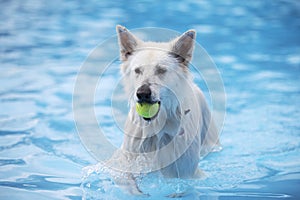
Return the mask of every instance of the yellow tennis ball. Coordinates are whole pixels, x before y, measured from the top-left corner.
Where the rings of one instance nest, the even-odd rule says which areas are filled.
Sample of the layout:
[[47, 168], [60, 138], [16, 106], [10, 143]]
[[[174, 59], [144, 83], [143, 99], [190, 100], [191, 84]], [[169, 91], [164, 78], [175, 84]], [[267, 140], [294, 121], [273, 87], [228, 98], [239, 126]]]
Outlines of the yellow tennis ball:
[[147, 118], [151, 118], [153, 117], [158, 113], [159, 109], [159, 104], [158, 102], [153, 104], [145, 103], [136, 103], [136, 110], [138, 114], [142, 117]]

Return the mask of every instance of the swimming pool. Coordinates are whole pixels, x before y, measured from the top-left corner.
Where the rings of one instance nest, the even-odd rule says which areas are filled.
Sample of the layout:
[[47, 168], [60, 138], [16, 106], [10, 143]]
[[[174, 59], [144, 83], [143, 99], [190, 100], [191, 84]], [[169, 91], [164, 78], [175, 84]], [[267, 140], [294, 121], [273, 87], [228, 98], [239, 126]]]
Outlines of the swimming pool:
[[[204, 180], [191, 181], [181, 180], [166, 180], [155, 175], [143, 178], [140, 182], [141, 189], [152, 196], [143, 199], [163, 199], [168, 192], [190, 190], [189, 194], [182, 199], [271, 199], [280, 198], [295, 199], [300, 198], [298, 190], [300, 186], [300, 137], [299, 133], [300, 105], [300, 86], [299, 82], [300, 54], [299, 42], [300, 28], [300, 4], [295, 1], [262, 1], [256, 0], [248, 2], [232, 1], [184, 1], [175, 3], [170, 1], [157, 2], [143, 1], [139, 3], [131, 1], [89, 1], [39, 1], [30, 0], [21, 2], [1, 1], [0, 24], [0, 48], [1, 52], [0, 83], [0, 199], [81, 199], [83, 195], [88, 199], [138, 199], [122, 194], [83, 146], [78, 136], [73, 117], [72, 102], [74, 86], [78, 71], [93, 48], [115, 33], [115, 24], [122, 24], [130, 29], [150, 26], [167, 28], [182, 32], [193, 27], [198, 32], [197, 40], [207, 51], [215, 62], [222, 76], [227, 96], [226, 119], [221, 136], [223, 150], [205, 157], [199, 165], [206, 173], [208, 177]], [[108, 111], [110, 102], [102, 101], [95, 105], [100, 117]], [[105, 116], [104, 128], [110, 134], [115, 130], [109, 116]], [[121, 135], [107, 135], [118, 146], [121, 142]], [[106, 76], [108, 82], [118, 78], [118, 73], [111, 73]]]

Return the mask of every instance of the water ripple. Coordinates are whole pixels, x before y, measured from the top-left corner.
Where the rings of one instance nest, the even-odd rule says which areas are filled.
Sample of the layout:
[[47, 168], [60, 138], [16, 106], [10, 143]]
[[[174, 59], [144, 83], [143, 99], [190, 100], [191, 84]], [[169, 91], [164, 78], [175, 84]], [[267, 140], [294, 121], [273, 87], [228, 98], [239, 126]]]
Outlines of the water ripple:
[[22, 159], [0, 159], [0, 166], [9, 165], [24, 165], [27, 163]]
[[59, 177], [52, 176], [32, 175], [29, 176], [25, 178], [19, 178], [15, 180], [17, 181], [0, 181], [0, 185], [2, 186], [18, 188], [29, 190], [50, 190], [48, 189], [55, 191], [66, 189], [70, 187], [78, 187], [79, 185], [80, 184], [73, 183], [69, 183], [53, 181], [49, 181], [50, 178], [57, 178]]

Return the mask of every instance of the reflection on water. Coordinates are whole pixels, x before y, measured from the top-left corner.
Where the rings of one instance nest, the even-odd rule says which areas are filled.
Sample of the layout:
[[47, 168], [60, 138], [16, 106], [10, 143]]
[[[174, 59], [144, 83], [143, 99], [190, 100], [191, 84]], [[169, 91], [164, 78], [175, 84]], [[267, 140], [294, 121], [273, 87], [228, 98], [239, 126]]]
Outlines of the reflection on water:
[[[74, 85], [77, 73], [88, 54], [97, 44], [115, 33], [115, 24], [122, 24], [130, 28], [153, 26], [169, 28], [182, 32], [190, 28], [198, 30], [197, 41], [205, 48], [215, 61], [221, 73], [225, 86], [227, 97], [227, 116], [221, 139], [224, 151], [210, 155], [200, 162], [200, 167], [207, 172], [208, 179], [196, 181], [173, 180], [169, 182], [159, 177], [146, 177], [140, 181], [141, 187], [154, 198], [171, 191], [191, 190], [185, 200], [209, 196], [213, 198], [223, 197], [286, 198], [290, 197], [299, 198], [298, 190], [300, 182], [300, 142], [299, 138], [300, 98], [299, 70], [300, 66], [300, 4], [296, 1], [262, 1], [256, 0], [247, 2], [227, 1], [185, 1], [177, 2], [165, 1], [161, 2], [93, 1], [89, 2], [45, 1], [26, 0], [18, 2], [14, 1], [2, 1], [0, 16], [0, 149], [0, 197], [4, 199], [56, 199], [80, 199], [82, 195], [81, 185], [87, 197], [97, 197], [110, 200], [115, 193], [117, 199], [130, 198], [120, 193], [106, 174], [96, 170], [96, 162], [83, 148], [77, 135], [72, 112], [72, 98]], [[96, 102], [97, 114], [100, 120], [105, 116], [105, 128], [116, 145], [121, 144], [121, 138], [114, 135], [113, 122], [105, 113], [109, 103]], [[89, 175], [81, 181], [81, 169], [91, 169]], [[203, 81], [196, 79], [197, 83], [207, 92]], [[108, 77], [118, 79], [117, 75]]]

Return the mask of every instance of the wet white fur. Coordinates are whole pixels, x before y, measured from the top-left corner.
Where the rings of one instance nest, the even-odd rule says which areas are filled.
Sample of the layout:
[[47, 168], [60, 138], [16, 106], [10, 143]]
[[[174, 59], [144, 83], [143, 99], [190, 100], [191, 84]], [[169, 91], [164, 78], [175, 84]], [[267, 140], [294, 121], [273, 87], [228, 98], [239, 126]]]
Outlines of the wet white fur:
[[[143, 167], [140, 172], [134, 169], [136, 173], [141, 173], [153, 169], [160, 172], [166, 177], [191, 178], [199, 177], [200, 172], [198, 168], [198, 164], [201, 156], [207, 154], [215, 145], [219, 145], [218, 134], [211, 117], [210, 111], [201, 90], [193, 83], [193, 80], [188, 68], [188, 62], [190, 61], [194, 46], [194, 41], [187, 37], [195, 37], [195, 32], [192, 30], [185, 33], [181, 36], [167, 43], [144, 42], [137, 38], [125, 28], [121, 26], [117, 26], [122, 60], [121, 70], [124, 77], [124, 86], [131, 106], [125, 126], [124, 140], [117, 156], [121, 163], [126, 163], [133, 166], [137, 159], [136, 155], [140, 155], [144, 153], [153, 152], [153, 157], [148, 157], [144, 159]], [[153, 99], [161, 102], [160, 110], [157, 116], [149, 122], [140, 117], [135, 110], [136, 96], [136, 92], [139, 87], [146, 83], [150, 83], [150, 87]], [[123, 183], [131, 193], [140, 193], [139, 189], [135, 186], [132, 177]], [[185, 62], [179, 62], [177, 58], [170, 54], [172, 51], [179, 54], [185, 58]], [[166, 151], [159, 151], [171, 141], [175, 143]], [[168, 165], [165, 166], [166, 161], [171, 158], [178, 158]], [[166, 71], [159, 73], [158, 68], [162, 68]], [[142, 73], [136, 74], [136, 68]], [[133, 172], [128, 172], [130, 178]]]

